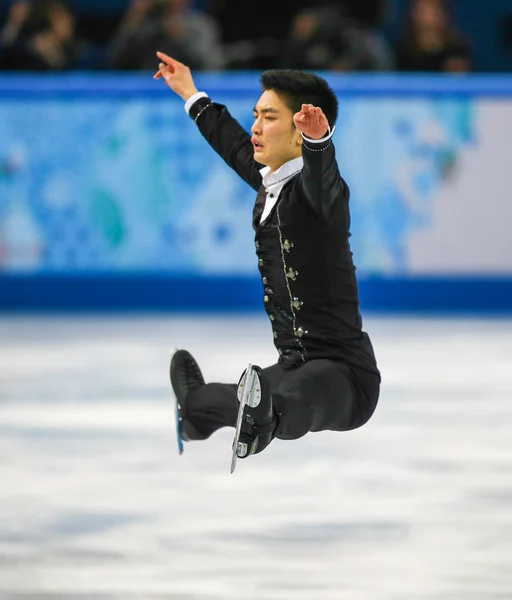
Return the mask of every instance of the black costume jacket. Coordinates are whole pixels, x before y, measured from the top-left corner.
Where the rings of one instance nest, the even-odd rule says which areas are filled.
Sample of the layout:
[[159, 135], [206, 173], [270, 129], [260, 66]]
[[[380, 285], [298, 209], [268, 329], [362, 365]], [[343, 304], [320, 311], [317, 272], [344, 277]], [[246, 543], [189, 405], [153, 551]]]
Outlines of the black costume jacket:
[[317, 144], [303, 143], [303, 169], [286, 183], [269, 216], [260, 224], [267, 194], [262, 184], [261, 165], [253, 159], [254, 150], [250, 135], [229, 113], [225, 107], [203, 97], [193, 104], [189, 113], [210, 145], [258, 193], [253, 216], [256, 250], [264, 291], [264, 307], [270, 319], [280, 363], [292, 368], [306, 361], [323, 358], [347, 363], [365, 389], [371, 378], [372, 388], [381, 380], [368, 334], [362, 331], [357, 282], [349, 242], [350, 232], [349, 189], [339, 172], [332, 140]]

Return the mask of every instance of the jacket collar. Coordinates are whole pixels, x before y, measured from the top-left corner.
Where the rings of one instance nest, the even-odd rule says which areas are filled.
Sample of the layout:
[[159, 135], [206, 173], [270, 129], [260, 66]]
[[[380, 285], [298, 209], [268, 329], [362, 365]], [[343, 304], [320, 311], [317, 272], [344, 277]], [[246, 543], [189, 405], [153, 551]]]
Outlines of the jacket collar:
[[271, 172], [271, 168], [268, 166], [260, 170], [262, 177], [264, 187], [268, 190], [271, 187], [284, 182], [299, 172], [303, 167], [303, 157], [298, 157], [287, 162], [274, 172]]

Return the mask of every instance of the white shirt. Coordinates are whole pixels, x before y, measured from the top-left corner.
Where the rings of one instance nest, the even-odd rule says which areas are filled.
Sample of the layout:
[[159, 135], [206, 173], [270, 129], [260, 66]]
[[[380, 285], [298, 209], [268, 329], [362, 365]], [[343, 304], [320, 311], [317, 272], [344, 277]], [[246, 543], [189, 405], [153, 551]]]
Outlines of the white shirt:
[[[267, 193], [266, 197], [265, 206], [261, 217], [260, 224], [264, 222], [277, 202], [284, 186], [290, 179], [301, 171], [303, 167], [303, 157], [298, 157], [289, 161], [273, 172], [268, 166], [260, 170], [262, 176], [263, 184]], [[185, 110], [188, 113], [195, 102], [203, 97], [209, 97], [205, 92], [198, 92], [188, 99], [185, 105]], [[311, 145], [325, 142], [331, 138], [336, 130], [334, 126], [324, 138], [316, 140], [311, 139], [302, 134], [303, 138]]]
[[284, 186], [290, 179], [301, 171], [303, 167], [303, 161], [302, 157], [298, 157], [289, 161], [273, 172], [268, 166], [260, 170], [263, 182], [266, 192], [266, 197], [265, 206], [261, 217], [260, 224], [264, 222], [277, 202], [281, 192]]

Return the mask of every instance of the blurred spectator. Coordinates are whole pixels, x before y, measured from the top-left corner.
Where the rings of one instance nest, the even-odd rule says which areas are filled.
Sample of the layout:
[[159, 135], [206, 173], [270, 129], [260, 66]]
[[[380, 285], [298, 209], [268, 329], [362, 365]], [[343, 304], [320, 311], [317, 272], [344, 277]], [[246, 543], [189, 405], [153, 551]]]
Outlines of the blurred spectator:
[[397, 64], [399, 70], [406, 71], [451, 72], [465, 72], [470, 71], [472, 67], [468, 43], [451, 21], [447, 0], [412, 0], [407, 24], [396, 48]]
[[292, 28], [281, 54], [281, 66], [288, 68], [320, 70], [358, 71], [373, 71], [390, 70], [393, 66], [393, 55], [383, 37], [379, 36], [371, 26], [354, 19], [342, 4], [338, 3], [301, 10], [293, 19]]
[[155, 52], [159, 50], [197, 70], [218, 69], [223, 66], [222, 51], [220, 43], [220, 31], [214, 19], [208, 15], [192, 9], [190, 0], [133, 0], [123, 19], [119, 28], [110, 44], [108, 64], [110, 68], [128, 70], [156, 70], [158, 63]]
[[215, 17], [217, 21], [222, 24], [222, 39], [225, 44], [232, 44], [243, 41], [250, 41], [262, 39], [270, 39], [282, 41], [283, 34], [289, 26], [292, 13], [312, 4], [316, 0], [272, 0], [269, 6], [265, 7], [261, 0], [207, 0], [205, 5], [208, 13]]
[[7, 22], [1, 33], [0, 68], [12, 70], [62, 70], [70, 68], [78, 58], [79, 52], [79, 46], [75, 37], [75, 17], [68, 7], [60, 0], [15, 0], [11, 7]]

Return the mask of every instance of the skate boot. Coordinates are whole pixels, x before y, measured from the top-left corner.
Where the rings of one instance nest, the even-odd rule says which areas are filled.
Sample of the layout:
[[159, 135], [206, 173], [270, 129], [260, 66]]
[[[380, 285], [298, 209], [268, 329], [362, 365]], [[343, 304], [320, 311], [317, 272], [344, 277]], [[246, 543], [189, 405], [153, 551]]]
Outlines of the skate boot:
[[177, 425], [178, 441], [180, 453], [184, 452], [181, 441], [203, 440], [207, 437], [200, 433], [188, 419], [183, 417], [186, 412], [186, 404], [187, 398], [190, 392], [198, 387], [205, 385], [205, 382], [198, 364], [189, 352], [185, 350], [177, 350], [171, 355], [170, 370], [170, 378], [173, 390], [176, 397], [177, 407]]
[[237, 458], [246, 458], [250, 455], [258, 453], [265, 449], [272, 441], [277, 422], [274, 414], [271, 394], [268, 382], [263, 375], [260, 367], [249, 365], [242, 375], [238, 385], [237, 395], [240, 404], [236, 427], [235, 438], [233, 444], [233, 453], [231, 469], [231, 474], [235, 470]]

